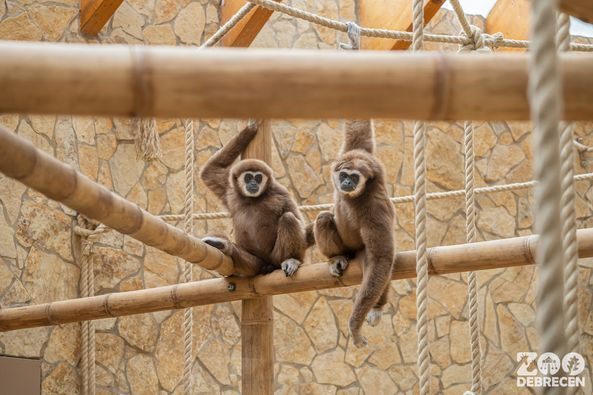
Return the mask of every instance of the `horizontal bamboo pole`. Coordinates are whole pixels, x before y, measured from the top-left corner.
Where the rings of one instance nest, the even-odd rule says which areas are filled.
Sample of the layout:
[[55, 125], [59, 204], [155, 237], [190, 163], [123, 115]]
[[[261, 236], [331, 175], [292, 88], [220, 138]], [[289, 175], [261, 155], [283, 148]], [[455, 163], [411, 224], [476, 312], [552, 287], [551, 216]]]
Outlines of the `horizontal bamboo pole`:
[[146, 244], [199, 265], [207, 269], [216, 271], [223, 275], [233, 274], [233, 264], [231, 259], [212, 247], [174, 227], [93, 181], [69, 166], [33, 146], [30, 142], [0, 126], [0, 171], [7, 176], [17, 180], [52, 199], [62, 203], [80, 213], [122, 233], [130, 236]]
[[[356, 257], [341, 278], [331, 276], [325, 263], [302, 266], [292, 278], [286, 277], [282, 271], [276, 271], [270, 274], [251, 278], [240, 278], [232, 277], [211, 279], [143, 290], [123, 292], [22, 307], [0, 309], [0, 331], [4, 331], [81, 321], [175, 309], [254, 298], [265, 296], [349, 286], [359, 284], [361, 280], [360, 257]], [[526, 236], [514, 238], [431, 248], [428, 251], [430, 274], [437, 275], [469, 271], [484, 270], [535, 264], [534, 258], [537, 236]], [[395, 266], [393, 280], [415, 278], [415, 250], [397, 253]], [[593, 228], [577, 231], [579, 257], [593, 257]]]
[[[418, 54], [365, 51], [264, 50], [260, 49], [209, 49], [197, 52], [193, 48], [10, 42], [0, 41], [0, 113], [31, 113], [118, 116], [208, 118], [390, 118], [432, 120], [529, 120], [529, 110], [527, 97], [528, 59], [526, 54], [447, 54], [435, 52]], [[593, 120], [593, 54], [565, 54], [562, 60], [565, 120]]]

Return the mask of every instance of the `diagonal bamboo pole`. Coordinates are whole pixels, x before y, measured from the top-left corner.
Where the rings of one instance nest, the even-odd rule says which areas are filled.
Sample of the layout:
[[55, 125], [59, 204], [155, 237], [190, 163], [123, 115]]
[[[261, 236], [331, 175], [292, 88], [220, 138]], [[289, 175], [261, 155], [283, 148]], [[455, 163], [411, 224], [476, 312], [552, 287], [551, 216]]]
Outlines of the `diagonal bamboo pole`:
[[233, 274], [233, 262], [218, 250], [166, 223], [162, 220], [91, 180], [74, 169], [36, 148], [28, 141], [0, 126], [0, 172], [75, 210], [120, 232], [163, 251], [224, 275]]
[[[293, 278], [286, 277], [282, 271], [276, 271], [268, 275], [246, 278], [229, 277], [212, 279], [142, 290], [115, 293], [85, 298], [74, 299], [30, 306], [0, 309], [0, 331], [4, 331], [129, 315], [239, 300], [258, 298], [264, 296], [350, 286], [359, 284], [361, 280], [360, 256], [354, 260], [341, 278], [331, 276], [325, 263], [312, 264], [301, 267]], [[468, 244], [428, 248], [429, 274], [436, 275], [527, 265], [533, 265], [537, 236], [532, 235], [514, 238]], [[415, 266], [415, 250], [397, 253], [395, 267], [392, 278], [396, 280], [416, 277]], [[580, 258], [593, 257], [593, 228], [579, 230], [577, 234], [579, 254]]]
[[[120, 116], [197, 118], [256, 118], [260, 119], [289, 118], [392, 118], [426, 120], [526, 120], [530, 118], [527, 96], [528, 59], [525, 54], [483, 55], [430, 53], [416, 54], [363, 51], [359, 53], [309, 50], [211, 49], [196, 51], [192, 48], [169, 47], [8, 42], [0, 40], [0, 113], [31, 113]], [[592, 120], [593, 94], [593, 54], [566, 54], [562, 63], [566, 120]]]

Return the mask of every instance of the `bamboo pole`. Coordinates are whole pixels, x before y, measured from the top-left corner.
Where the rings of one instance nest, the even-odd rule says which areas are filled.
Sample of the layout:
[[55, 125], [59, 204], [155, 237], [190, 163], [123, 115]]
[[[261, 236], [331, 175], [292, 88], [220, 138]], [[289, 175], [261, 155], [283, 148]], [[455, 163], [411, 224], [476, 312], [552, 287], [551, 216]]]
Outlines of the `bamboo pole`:
[[0, 171], [7, 176], [17, 180], [52, 199], [62, 203], [84, 215], [120, 232], [163, 251], [224, 275], [233, 274], [233, 262], [218, 250], [168, 224], [132, 203], [91, 180], [82, 174], [35, 147], [28, 141], [0, 126]]
[[[252, 299], [246, 299], [242, 301], [241, 327], [242, 355], [242, 394], [249, 395], [273, 395], [274, 373], [273, 318], [273, 296], [263, 296]], [[272, 131], [270, 121], [265, 121], [261, 124], [256, 136], [243, 153], [242, 158], [246, 159], [250, 158], [263, 160], [271, 166], [272, 160]]]
[[[196, 51], [190, 48], [170, 47], [0, 42], [0, 87], [0, 113], [34, 113], [114, 116], [203, 118], [390, 118], [426, 120], [529, 120], [527, 89], [528, 60], [525, 54], [484, 54], [480, 55], [432, 53], [418, 54], [365, 51], [338, 52], [334, 51], [238, 49], [211, 49]], [[564, 118], [572, 121], [593, 119], [593, 54], [566, 54], [562, 63], [565, 110]]]
[[[360, 283], [362, 274], [360, 264], [362, 256], [353, 260], [342, 277], [337, 278], [330, 275], [326, 263], [306, 265], [300, 268], [292, 278], [288, 278], [279, 270], [267, 275], [250, 278], [229, 277], [204, 280], [149, 289], [108, 294], [98, 296], [60, 301], [37, 305], [0, 309], [0, 331], [4, 331], [144, 313], [256, 298], [268, 295], [275, 295], [356, 285]], [[514, 238], [457, 245], [436, 247], [428, 249], [429, 271], [431, 275], [438, 275], [471, 271], [495, 269], [534, 264], [534, 258], [537, 236], [526, 236]], [[415, 250], [397, 253], [392, 280], [415, 278]], [[577, 230], [579, 258], [593, 257], [593, 228]]]

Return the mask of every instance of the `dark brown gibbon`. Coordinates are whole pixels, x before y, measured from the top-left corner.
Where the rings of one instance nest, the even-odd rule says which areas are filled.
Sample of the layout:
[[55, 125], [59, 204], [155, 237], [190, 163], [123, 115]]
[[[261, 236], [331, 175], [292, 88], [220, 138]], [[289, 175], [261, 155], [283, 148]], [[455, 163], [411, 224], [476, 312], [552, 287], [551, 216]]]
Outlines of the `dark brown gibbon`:
[[207, 161], [200, 174], [204, 184], [220, 198], [229, 211], [232, 219], [235, 243], [225, 237], [209, 236], [203, 238], [204, 242], [217, 248], [234, 260], [235, 274], [245, 276], [267, 273], [280, 267], [287, 276], [292, 276], [301, 264], [307, 248], [314, 243], [312, 228], [307, 232], [299, 211], [288, 190], [275, 180], [271, 169], [265, 162], [254, 159], [241, 160], [232, 165], [257, 134], [258, 124], [251, 123]]
[[385, 172], [382, 164], [374, 155], [374, 135], [372, 121], [368, 120], [347, 121], [345, 133], [345, 139], [341, 154], [334, 163], [332, 169], [332, 177], [334, 185], [334, 212], [323, 212], [318, 215], [314, 226], [315, 239], [322, 253], [329, 258], [329, 270], [332, 275], [340, 277], [348, 265], [349, 260], [364, 249], [363, 274], [362, 282], [355, 301], [352, 314], [349, 320], [349, 327], [355, 346], [360, 347], [366, 345], [367, 341], [360, 333], [364, 318], [372, 326], [376, 326], [380, 320], [383, 307], [387, 302], [391, 276], [395, 253], [394, 236], [393, 232], [395, 215], [393, 206], [389, 199], [385, 182]]

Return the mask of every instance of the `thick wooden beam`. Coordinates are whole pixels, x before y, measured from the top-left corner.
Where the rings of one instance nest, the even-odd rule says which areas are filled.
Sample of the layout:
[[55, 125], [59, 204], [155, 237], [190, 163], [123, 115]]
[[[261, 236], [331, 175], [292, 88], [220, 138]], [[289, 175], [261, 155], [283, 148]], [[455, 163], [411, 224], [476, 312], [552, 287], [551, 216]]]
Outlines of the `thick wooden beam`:
[[168, 224], [132, 203], [91, 180], [71, 167], [64, 164], [53, 157], [36, 148], [28, 141], [0, 126], [0, 172], [43, 194], [49, 198], [62, 203], [84, 215], [120, 232], [163, 251], [224, 275], [233, 274], [233, 262], [218, 250]]
[[[241, 327], [242, 357], [242, 394], [249, 395], [272, 395], [274, 388], [274, 358], [273, 335], [273, 296], [262, 296], [257, 298], [242, 300]], [[270, 121], [264, 121], [254, 139], [245, 150], [242, 156], [243, 159], [258, 159], [272, 165], [272, 130]]]
[[80, 0], [80, 32], [90, 35], [97, 35], [103, 27], [112, 16], [124, 0]]
[[[486, 19], [486, 33], [490, 34], [494, 34], [498, 32], [503, 33], [505, 38], [520, 40], [527, 40], [529, 37], [531, 13], [531, 0], [497, 0], [494, 6], [491, 10]], [[506, 51], [525, 52], [527, 49], [519, 48], [512, 48], [500, 47], [496, 51]]]
[[[359, 22], [361, 26], [372, 28], [378, 28], [411, 32], [413, 27], [412, 24], [412, 4], [410, 0], [360, 0], [358, 4], [359, 10]], [[362, 37], [361, 44], [361, 49], [378, 50], [406, 50], [412, 43], [408, 41], [394, 40], [380, 38]], [[426, 0], [424, 7], [424, 25], [428, 24], [444, 3], [446, 0]]]
[[593, 0], [560, 0], [560, 9], [566, 13], [582, 20], [589, 23], [593, 23]]
[[[431, 120], [529, 120], [529, 106], [527, 98], [528, 60], [526, 54], [449, 54], [433, 52], [420, 54], [365, 51], [268, 50], [254, 49], [213, 49], [198, 51], [190, 48], [7, 42], [0, 42], [0, 113], [23, 113], [190, 118], [251, 118], [270, 119], [303, 118], [314, 119], [337, 118], [389, 118]], [[570, 54], [562, 55], [564, 102], [564, 120], [593, 120], [593, 54]]]
[[[270, 17], [273, 11], [257, 6], [252, 10], [232, 29], [228, 32], [222, 40], [222, 44], [226, 47], [249, 47]], [[221, 25], [226, 22], [242, 8], [247, 2], [244, 0], [223, 0], [220, 10], [221, 21]]]
[[[329, 274], [327, 262], [302, 266], [293, 277], [287, 277], [280, 269], [268, 275], [245, 278], [232, 277], [211, 279], [149, 289], [116, 293], [28, 306], [0, 309], [0, 331], [5, 331], [144, 313], [255, 298], [266, 296], [349, 286], [360, 284], [362, 274], [360, 263], [363, 256], [358, 256], [351, 263], [342, 277], [336, 278]], [[537, 236], [528, 236], [467, 244], [428, 248], [429, 271], [431, 275], [438, 275], [471, 271], [495, 269], [534, 264]], [[397, 253], [392, 280], [415, 278], [415, 250]], [[593, 257], [593, 228], [577, 230], [579, 258]]]

